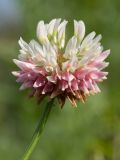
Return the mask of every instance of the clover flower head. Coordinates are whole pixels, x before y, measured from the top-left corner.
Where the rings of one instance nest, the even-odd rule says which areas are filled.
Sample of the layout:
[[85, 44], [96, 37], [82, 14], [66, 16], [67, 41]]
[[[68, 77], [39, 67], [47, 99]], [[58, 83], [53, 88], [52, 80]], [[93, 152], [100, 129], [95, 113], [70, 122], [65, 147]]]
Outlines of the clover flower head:
[[109, 63], [104, 61], [110, 53], [110, 50], [103, 51], [103, 47], [101, 45], [100, 41], [102, 37], [99, 34], [97, 37], [95, 32], [92, 32], [85, 37], [85, 25], [83, 21], [78, 21], [74, 20], [74, 34], [65, 45], [65, 34], [66, 26], [68, 22], [66, 20], [62, 21], [59, 19], [54, 19], [49, 22], [51, 23], [45, 24], [43, 20], [39, 22], [37, 28], [37, 37], [39, 41], [31, 40], [30, 43], [26, 43], [21, 37], [19, 41], [20, 48], [21, 46], [20, 53], [17, 59], [13, 59], [14, 63], [21, 69], [18, 71], [14, 71], [13, 73], [17, 78], [17, 82], [23, 83], [19, 89], [31, 88], [31, 96], [37, 96], [39, 101], [45, 96], [49, 96], [51, 99], [57, 97], [61, 103], [61, 108], [64, 104], [67, 97], [73, 106], [77, 106], [76, 100], [80, 100], [84, 102], [87, 96], [100, 92], [100, 90], [97, 84], [105, 79], [108, 73], [101, 71], [106, 67], [107, 67]]

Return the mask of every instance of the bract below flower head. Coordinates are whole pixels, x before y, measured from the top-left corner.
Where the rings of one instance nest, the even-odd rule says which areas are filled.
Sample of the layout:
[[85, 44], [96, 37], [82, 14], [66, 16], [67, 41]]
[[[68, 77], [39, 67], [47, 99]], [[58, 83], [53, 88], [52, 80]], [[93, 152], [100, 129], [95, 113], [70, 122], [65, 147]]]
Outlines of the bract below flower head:
[[83, 103], [88, 95], [93, 94], [100, 92], [100, 90], [97, 84], [105, 79], [108, 73], [101, 71], [106, 67], [107, 67], [109, 63], [104, 61], [110, 53], [110, 50], [103, 51], [103, 47], [102, 47], [100, 42], [101, 38], [101, 34], [95, 37], [96, 33], [92, 32], [85, 37], [85, 25], [83, 21], [78, 21], [74, 20], [74, 35], [70, 39], [65, 46], [65, 33], [67, 22], [66, 20], [62, 21], [59, 19], [54, 19], [47, 24], [45, 24], [43, 20], [39, 22], [37, 28], [37, 35], [39, 42], [34, 41], [36, 40], [31, 40], [30, 43], [26, 43], [21, 37], [19, 41], [20, 48], [21, 46], [19, 57], [18, 55], [18, 60], [14, 59], [14, 63], [21, 69], [12, 73], [17, 77], [17, 82], [23, 83], [19, 89], [31, 88], [33, 96], [37, 96], [39, 100], [48, 95], [51, 99], [57, 97], [61, 102], [61, 106], [63, 106], [67, 97], [73, 106], [77, 106], [76, 100], [81, 100]]

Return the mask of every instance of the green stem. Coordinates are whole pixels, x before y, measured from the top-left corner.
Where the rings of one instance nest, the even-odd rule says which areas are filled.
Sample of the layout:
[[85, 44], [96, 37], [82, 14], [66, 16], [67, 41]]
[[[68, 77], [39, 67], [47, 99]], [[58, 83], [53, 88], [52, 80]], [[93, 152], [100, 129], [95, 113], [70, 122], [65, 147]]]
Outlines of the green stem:
[[44, 128], [50, 112], [53, 104], [54, 99], [53, 99], [49, 102], [48, 102], [44, 109], [44, 110], [40, 118], [40, 120], [36, 129], [33, 135], [31, 142], [28, 147], [24, 156], [22, 160], [29, 160], [30, 157], [33, 151], [38, 143], [42, 132]]

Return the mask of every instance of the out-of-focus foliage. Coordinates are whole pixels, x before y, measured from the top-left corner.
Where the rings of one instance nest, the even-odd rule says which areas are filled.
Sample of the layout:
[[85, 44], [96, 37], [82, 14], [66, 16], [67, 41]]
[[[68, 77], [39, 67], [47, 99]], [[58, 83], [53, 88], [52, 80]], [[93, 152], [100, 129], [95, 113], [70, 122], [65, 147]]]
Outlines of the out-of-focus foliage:
[[[0, 160], [15, 160], [20, 159], [27, 145], [30, 140], [41, 112], [42, 107], [46, 105], [46, 100], [39, 105], [38, 106], [35, 99], [28, 99], [26, 91], [22, 92], [18, 91], [19, 84], [15, 83], [15, 79], [11, 74], [11, 70], [16, 70], [16, 66], [13, 64], [12, 59], [17, 57], [19, 48], [17, 42], [20, 35], [27, 41], [28, 41], [36, 36], [35, 32], [38, 21], [42, 19], [47, 22], [54, 18], [60, 17], [70, 21], [67, 33], [69, 38], [73, 32], [73, 19], [81, 19], [85, 21], [87, 33], [94, 30], [98, 33], [97, 34], [101, 33], [103, 36], [102, 42], [105, 49], [111, 49], [111, 54], [107, 61], [110, 61], [110, 66], [106, 69], [110, 72], [107, 80], [100, 86], [102, 91], [100, 94], [88, 98], [86, 104], [78, 103], [78, 108], [72, 108], [68, 101], [61, 111], [56, 101], [44, 132], [41, 138], [41, 142], [38, 146], [31, 159], [36, 160], [120, 160], [120, 154], [119, 150], [120, 146], [120, 105], [119, 101], [120, 97], [120, 73], [119, 68], [120, 60], [120, 56], [119, 52], [120, 48], [120, 0], [111, 0], [73, 0], [20, 0], [18, 1], [12, 0], [0, 0], [6, 2], [6, 7], [9, 8], [12, 2], [18, 5], [14, 5], [16, 18], [11, 19], [9, 18], [5, 21], [4, 25], [0, 25], [0, 104]], [[4, 7], [0, 17], [0, 24], [4, 20]]]

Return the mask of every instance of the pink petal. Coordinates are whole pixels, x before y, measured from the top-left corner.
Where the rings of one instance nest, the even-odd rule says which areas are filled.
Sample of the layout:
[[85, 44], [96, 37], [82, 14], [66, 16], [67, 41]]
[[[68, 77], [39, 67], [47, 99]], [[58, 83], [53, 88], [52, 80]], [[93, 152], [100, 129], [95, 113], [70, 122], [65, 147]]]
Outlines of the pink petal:
[[75, 91], [79, 89], [78, 86], [78, 81], [75, 79], [74, 78], [71, 82], [71, 87], [73, 91]]
[[91, 79], [96, 80], [100, 80], [104, 78], [108, 73], [108, 72], [94, 71], [90, 73], [89, 72], [89, 77], [90, 75]]
[[95, 83], [97, 82], [93, 82], [95, 91], [97, 93], [101, 92], [97, 84]]
[[45, 86], [42, 92], [42, 94], [43, 94], [47, 93], [52, 92], [52, 91], [54, 87], [53, 83], [49, 82], [45, 85]]
[[102, 61], [103, 61], [107, 58], [110, 53], [110, 50], [105, 50], [107, 51], [102, 52], [98, 58], [97, 56], [97, 61], [101, 62]]
[[79, 69], [81, 70], [76, 70], [74, 74], [77, 79], [84, 79], [88, 72], [88, 69]]
[[34, 83], [33, 86], [35, 88], [37, 88], [45, 85], [46, 81], [46, 79], [45, 78], [41, 76], [40, 78], [40, 75]]
[[28, 82], [24, 82], [19, 89], [22, 90], [26, 89], [27, 88], [31, 88], [33, 86], [33, 82], [31, 81], [26, 81]]
[[34, 68], [32, 69], [37, 73], [39, 73], [43, 75], [44, 76], [48, 75], [47, 74], [47, 70], [46, 72], [45, 68], [41, 67], [37, 67], [37, 66]]
[[69, 72], [65, 72], [64, 74], [63, 72], [62, 79], [67, 81], [69, 82], [72, 81], [75, 77], [70, 73]]
[[22, 70], [34, 69], [35, 67], [36, 66], [30, 63], [21, 61], [14, 59], [13, 58], [14, 63]]
[[68, 82], [64, 80], [60, 80], [62, 81], [59, 81], [59, 89], [63, 91], [67, 88], [68, 88]]
[[50, 97], [53, 98], [57, 96], [63, 92], [57, 87], [53, 90], [53, 91]]
[[90, 62], [89, 67], [91, 67], [96, 68], [100, 70], [101, 70], [108, 66], [109, 64], [109, 62], [101, 62], [95, 61], [91, 63]]
[[79, 86], [79, 90], [83, 91], [85, 94], [89, 94], [89, 93], [88, 89], [84, 80], [82, 80], [81, 82], [80, 80]]
[[57, 81], [57, 75], [55, 74], [51, 76], [47, 76], [48, 81], [53, 82], [51, 83], [56, 83]]

